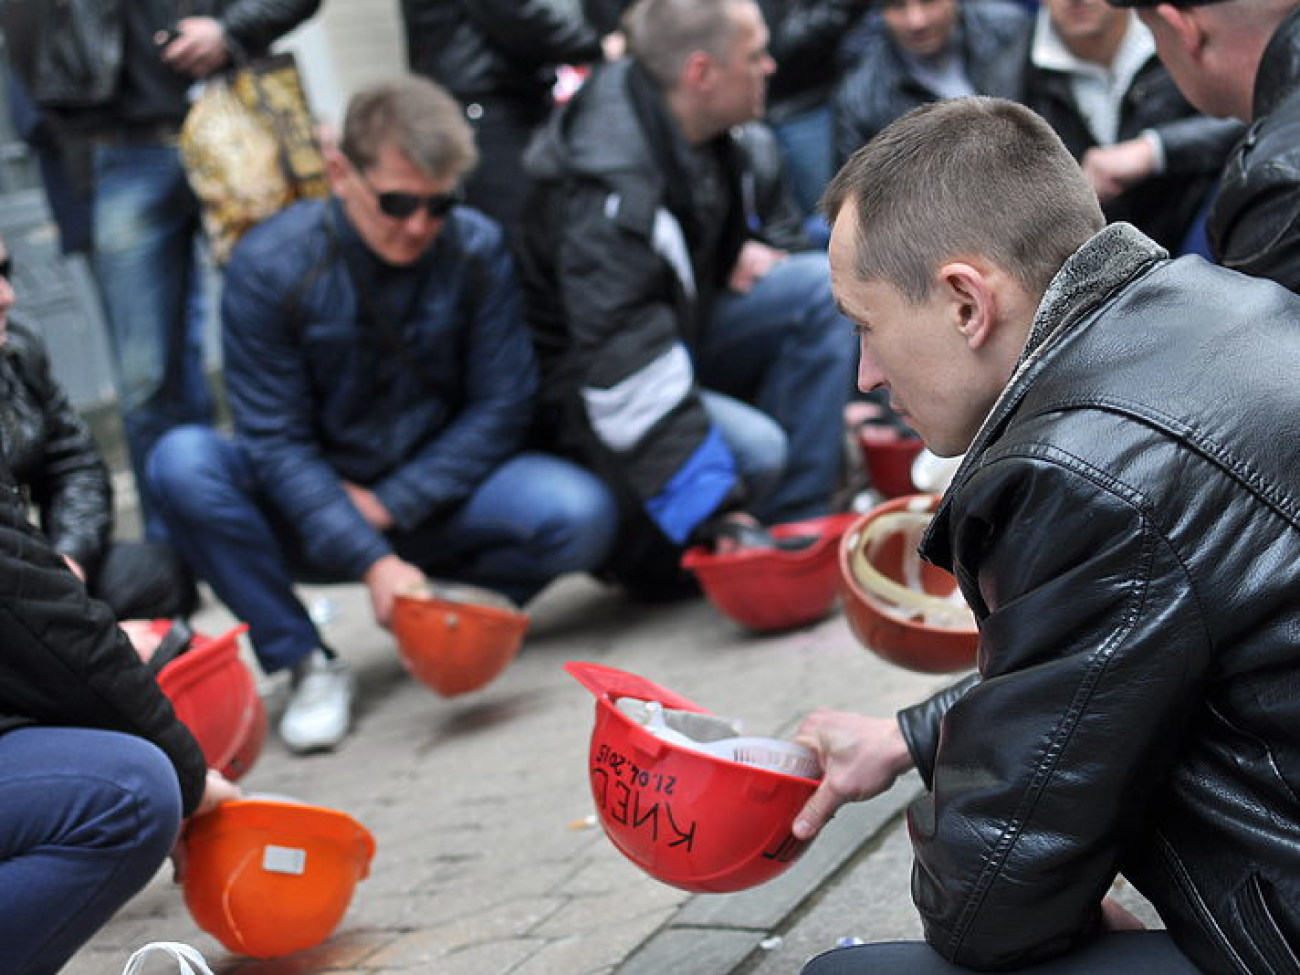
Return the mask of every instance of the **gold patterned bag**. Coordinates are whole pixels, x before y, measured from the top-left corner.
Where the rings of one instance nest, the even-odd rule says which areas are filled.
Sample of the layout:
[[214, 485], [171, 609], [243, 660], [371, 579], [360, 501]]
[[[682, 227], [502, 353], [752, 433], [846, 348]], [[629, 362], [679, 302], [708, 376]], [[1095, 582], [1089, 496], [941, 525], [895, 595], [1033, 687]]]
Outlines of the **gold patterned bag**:
[[203, 206], [203, 221], [216, 263], [225, 264], [239, 238], [253, 226], [298, 199], [325, 196], [328, 192], [323, 160], [298, 68], [292, 54], [284, 53], [251, 62], [208, 82], [191, 107], [180, 134], [180, 155], [191, 185]]

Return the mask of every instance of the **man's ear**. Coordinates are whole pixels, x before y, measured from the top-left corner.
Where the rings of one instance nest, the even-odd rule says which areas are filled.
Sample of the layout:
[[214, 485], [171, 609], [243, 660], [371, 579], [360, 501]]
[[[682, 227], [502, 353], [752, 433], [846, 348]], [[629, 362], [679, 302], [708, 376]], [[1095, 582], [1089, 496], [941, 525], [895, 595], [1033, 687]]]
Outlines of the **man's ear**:
[[326, 166], [326, 173], [332, 190], [337, 193], [340, 189], [341, 185], [350, 173], [350, 164], [343, 152], [335, 145], [326, 144], [322, 146], [322, 153]]
[[1181, 8], [1162, 2], [1151, 9], [1152, 14], [1167, 25], [1184, 49], [1193, 57], [1197, 57], [1203, 49], [1206, 37], [1196, 7]]
[[712, 75], [715, 60], [705, 51], [697, 50], [691, 52], [684, 61], [679, 76], [679, 87], [688, 87], [692, 89], [698, 89], [708, 84]]
[[979, 349], [988, 343], [992, 337], [998, 314], [998, 295], [995, 283], [986, 272], [974, 265], [963, 262], [949, 262], [940, 268], [936, 276], [936, 286], [949, 300], [953, 315], [953, 323], [970, 349]]

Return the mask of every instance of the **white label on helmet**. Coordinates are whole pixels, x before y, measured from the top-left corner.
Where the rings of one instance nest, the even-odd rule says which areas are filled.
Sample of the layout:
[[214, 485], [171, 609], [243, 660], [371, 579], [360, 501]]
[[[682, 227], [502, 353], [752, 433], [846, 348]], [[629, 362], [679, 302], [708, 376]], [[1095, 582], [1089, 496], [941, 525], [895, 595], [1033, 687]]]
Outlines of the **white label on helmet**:
[[302, 875], [305, 871], [306, 853], [304, 849], [267, 845], [264, 849], [262, 865], [263, 869], [268, 872], [295, 875]]

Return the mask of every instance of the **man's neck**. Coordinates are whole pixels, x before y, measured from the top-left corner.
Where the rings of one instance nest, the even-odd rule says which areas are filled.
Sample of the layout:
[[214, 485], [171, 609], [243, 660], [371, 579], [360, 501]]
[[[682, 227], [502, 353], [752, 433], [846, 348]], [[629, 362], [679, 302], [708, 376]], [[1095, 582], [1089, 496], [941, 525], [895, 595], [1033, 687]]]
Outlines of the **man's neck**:
[[1116, 55], [1123, 43], [1130, 24], [1130, 18], [1126, 16], [1116, 20], [1115, 26], [1101, 34], [1091, 37], [1068, 39], [1061, 37], [1061, 41], [1065, 48], [1078, 59], [1092, 63], [1107, 69], [1111, 68]]
[[723, 130], [704, 119], [688, 93], [679, 88], [668, 92], [666, 97], [669, 113], [676, 123], [686, 142], [693, 147], [702, 145], [712, 140]]

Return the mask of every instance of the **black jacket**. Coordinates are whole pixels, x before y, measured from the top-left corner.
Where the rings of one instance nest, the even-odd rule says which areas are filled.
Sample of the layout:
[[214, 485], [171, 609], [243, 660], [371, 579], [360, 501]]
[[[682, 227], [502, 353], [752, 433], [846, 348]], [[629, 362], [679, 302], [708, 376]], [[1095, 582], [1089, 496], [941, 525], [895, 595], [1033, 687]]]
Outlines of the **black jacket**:
[[[877, 11], [866, 17], [854, 43], [853, 64], [838, 86], [834, 100], [835, 124], [835, 152], [841, 161], [905, 112], [935, 100], [938, 96], [915, 78]], [[1016, 52], [1021, 51], [1031, 21], [1022, 6], [997, 0], [961, 3], [955, 43], [977, 94], [1014, 98], [1020, 94], [1023, 65]]]
[[22, 485], [39, 513], [43, 529], [52, 547], [61, 555], [70, 556], [92, 577], [106, 549], [112, 527], [112, 496], [107, 468], [84, 422], [51, 375], [47, 349], [36, 333], [11, 320], [0, 353], [0, 446], [15, 480]]
[[1210, 213], [1208, 231], [1213, 252], [1220, 263], [1249, 274], [1270, 278], [1293, 290], [1300, 290], [1300, 10], [1293, 11], [1283, 22], [1265, 50], [1255, 81], [1252, 123], [1224, 169], [1220, 191]]
[[[1201, 116], [1183, 97], [1162, 64], [1154, 54], [1136, 75], [1121, 104], [1117, 142], [1134, 138], [1146, 130], [1153, 130], [1162, 141], [1165, 157], [1165, 172], [1141, 182], [1109, 202], [1105, 208], [1108, 220], [1130, 222], [1171, 251], [1178, 249], [1244, 127], [1239, 122]], [[1069, 75], [1035, 66], [1026, 54], [1023, 103], [1045, 117], [1078, 160], [1098, 144], [1073, 97]]]
[[20, 726], [41, 725], [97, 728], [132, 734], [153, 742], [169, 757], [178, 775], [185, 816], [195, 811], [204, 790], [206, 764], [196, 740], [176, 718], [170, 704], [104, 605], [87, 597], [84, 587], [25, 517], [25, 502], [7, 466], [0, 458], [0, 733]]
[[[64, 0], [40, 4], [39, 42], [31, 85], [33, 99], [44, 107], [69, 110], [100, 110], [117, 96], [125, 48], [122, 3], [136, 0]], [[192, 0], [184, 6], [190, 16], [214, 16], [224, 27], [228, 45], [236, 59], [264, 53], [275, 40], [312, 15], [319, 8], [320, 0]]]
[[770, 33], [769, 50], [778, 67], [770, 80], [767, 99], [767, 117], [772, 124], [779, 124], [790, 116], [828, 101], [841, 73], [840, 46], [845, 34], [861, 17], [869, 5], [869, 0], [758, 0]]
[[555, 446], [596, 469], [624, 496], [630, 494], [648, 509], [672, 513], [657, 523], [665, 535], [678, 544], [740, 486], [733, 459], [700, 400], [690, 352], [748, 234], [740, 192], [741, 166], [734, 142], [724, 133], [703, 150], [714, 153], [727, 199], [724, 216], [715, 224], [697, 211], [688, 149], [657, 88], [629, 59], [599, 67], [571, 101], [561, 107], [531, 149], [526, 164], [537, 189], [527, 216], [520, 263], [527, 313], [542, 367], [544, 405]]
[[929, 942], [949, 960], [980, 970], [1017, 967], [1067, 951], [1098, 930], [1100, 903], [1118, 870], [1152, 901], [1179, 946], [1203, 972], [1259, 975], [1300, 972], [1300, 441], [1300, 301], [1283, 289], [1187, 257], [1175, 261], [1127, 225], [1112, 225], [1068, 261], [1041, 304], [1028, 354], [977, 435], [921, 546], [924, 557], [953, 571], [980, 624], [979, 676], [899, 716], [929, 794], [909, 810], [916, 860], [912, 886]]
[[600, 39], [593, 28], [580, 19], [566, 19], [547, 0], [402, 0], [409, 66], [414, 71], [438, 81], [462, 102], [501, 100], [514, 101], [530, 107], [549, 105], [556, 64], [581, 64], [601, 59]]

